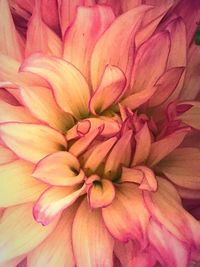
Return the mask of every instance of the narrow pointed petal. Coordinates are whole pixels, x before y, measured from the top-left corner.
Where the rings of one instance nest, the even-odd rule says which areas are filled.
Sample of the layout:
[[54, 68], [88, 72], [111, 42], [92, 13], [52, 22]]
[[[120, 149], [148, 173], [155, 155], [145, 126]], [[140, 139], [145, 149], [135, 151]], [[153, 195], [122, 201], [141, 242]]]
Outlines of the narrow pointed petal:
[[48, 263], [48, 267], [62, 266], [75, 267], [75, 262], [74, 257], [72, 249], [72, 236], [71, 238], [72, 225], [76, 209], [77, 209], [77, 205], [72, 205], [74, 206], [70, 207], [65, 211], [60, 219], [58, 224], [52, 233], [36, 248], [31, 252], [29, 254], [27, 258], [27, 262], [29, 267], [39, 267], [44, 266]]
[[149, 166], [153, 166], [155, 165], [170, 153], [181, 144], [183, 140], [187, 134], [190, 130], [190, 128], [181, 128], [183, 129], [176, 130], [176, 131], [160, 140], [153, 143], [152, 143], [149, 157], [147, 162]]
[[79, 267], [85, 266], [90, 267], [97, 267], [102, 266], [109, 267], [113, 267], [113, 240], [106, 228], [102, 219], [100, 210], [90, 210], [86, 200], [86, 198], [81, 204], [74, 219], [72, 237], [73, 235], [73, 245], [74, 253], [76, 260], [76, 266]]
[[36, 118], [47, 123], [52, 127], [59, 130], [64, 131], [73, 125], [74, 121], [71, 115], [62, 111], [56, 103], [52, 93], [51, 90], [48, 89], [44, 87], [26, 87], [24, 86], [20, 88], [20, 91], [23, 101], [24, 104]]
[[48, 188], [40, 197], [36, 203], [33, 208], [33, 215], [35, 219], [38, 223], [40, 223], [45, 226], [51, 223], [55, 220], [57, 216], [63, 212], [63, 210], [70, 206], [76, 201], [78, 197], [85, 193], [85, 185], [81, 186], [83, 187], [59, 187], [53, 186]]
[[[91, 78], [94, 89], [96, 89], [99, 83], [106, 65], [109, 64], [118, 66], [126, 74], [127, 79], [130, 73], [130, 69], [132, 66], [134, 50], [133, 39], [141, 21], [141, 16], [150, 8], [147, 6], [142, 6], [131, 10], [118, 17], [108, 29], [104, 33], [100, 38], [97, 43], [95, 47], [92, 55], [91, 68]], [[118, 45], [112, 45], [116, 43]], [[104, 48], [102, 51], [102, 47]], [[126, 53], [123, 52], [126, 51]]]
[[101, 126], [95, 129], [84, 136], [82, 137], [77, 141], [69, 148], [69, 152], [75, 156], [77, 157], [81, 155], [91, 144], [96, 138], [98, 136], [99, 136], [102, 131], [104, 126], [102, 124]]
[[55, 220], [55, 222], [45, 228], [43, 227], [33, 220], [32, 213], [32, 203], [16, 206], [6, 209], [1, 219], [0, 232], [1, 239], [0, 240], [0, 263], [10, 260], [18, 256], [25, 254], [29, 252], [40, 244], [54, 229], [56, 225], [58, 220]]
[[101, 143], [95, 147], [95, 148], [89, 156], [86, 161], [84, 165], [84, 168], [93, 171], [91, 172], [95, 172], [95, 171], [99, 166], [105, 159], [108, 154], [116, 142], [117, 141], [117, 137], [113, 137]]
[[179, 148], [174, 151], [158, 165], [159, 170], [166, 175], [168, 179], [172, 181], [175, 184], [182, 187], [194, 190], [200, 190], [200, 163], [199, 165], [200, 159], [200, 150], [197, 148]]
[[23, 65], [21, 67], [21, 71], [29, 72], [37, 74], [47, 80], [52, 87], [56, 100], [59, 105], [63, 110], [72, 114], [79, 118], [86, 116], [88, 113], [88, 104], [90, 95], [89, 88], [84, 78], [78, 70], [72, 65], [63, 60], [53, 57], [47, 57], [40, 54], [35, 54], [24, 61]]
[[[179, 116], [178, 115], [178, 119], [179, 119], [186, 124], [198, 130], [200, 130], [200, 102], [193, 102], [190, 104], [194, 105], [191, 108]], [[191, 102], [188, 102], [189, 105], [190, 103]], [[187, 102], [185, 103], [187, 104]]]
[[20, 47], [19, 37], [20, 39], [20, 37], [15, 28], [10, 10], [9, 9], [8, 1], [6, 0], [1, 0], [0, 3], [0, 11], [1, 15], [0, 24], [0, 37], [1, 35], [0, 42], [0, 51], [5, 54], [15, 59], [20, 60], [21, 60], [23, 56], [22, 53], [22, 47]]
[[157, 106], [161, 104], [165, 101], [167, 100], [177, 87], [179, 83], [184, 71], [184, 67], [178, 67], [176, 68], [172, 68], [166, 71], [159, 79], [156, 84], [158, 86], [156, 92], [153, 94], [148, 103], [149, 107], [153, 107]]
[[48, 186], [38, 181], [31, 176], [33, 168], [33, 164], [20, 160], [16, 160], [14, 161], [0, 166], [0, 178], [1, 176], [0, 183], [1, 190], [0, 199], [0, 206], [5, 208], [6, 207], [12, 206], [24, 203], [35, 201], [39, 196]]
[[114, 248], [114, 252], [116, 256], [117, 256], [122, 266], [123, 267], [129, 267], [133, 266], [133, 262], [134, 256], [136, 253], [136, 247], [135, 247], [133, 242], [131, 241], [124, 243], [121, 242], [116, 240], [115, 243]]
[[62, 151], [51, 154], [39, 161], [34, 170], [32, 176], [42, 181], [51, 185], [62, 186], [70, 186], [81, 183], [83, 180], [85, 175], [84, 175], [83, 171], [80, 170], [80, 166], [79, 162], [76, 157], [69, 153], [70, 152], [68, 152]]
[[[156, 82], [163, 73], [165, 71], [169, 53], [170, 49], [170, 40], [168, 32], [164, 31], [156, 34], [148, 40], [139, 48], [136, 56], [132, 73], [132, 85], [131, 92], [138, 92], [154, 86]], [[162, 54], [157, 52], [162, 50]]]
[[2, 139], [8, 147], [12, 150], [19, 156], [22, 158], [35, 163], [42, 158], [51, 153], [58, 151], [63, 147], [66, 147], [66, 141], [62, 134], [51, 128], [43, 125], [35, 124], [15, 123], [9, 122], [11, 123], [5, 123], [0, 126], [0, 134]]
[[7, 85], [4, 85], [8, 83], [5, 82], [0, 82], [0, 87], [3, 87], [0, 90], [0, 99], [9, 104], [17, 106], [20, 105], [16, 98], [5, 89], [3, 88]]
[[9, 122], [16, 122], [33, 123], [37, 123], [38, 121], [27, 109], [21, 106], [14, 106], [5, 102], [1, 100], [0, 101], [0, 123]]
[[139, 190], [137, 186], [132, 183], [122, 183], [116, 190], [116, 196], [112, 204], [102, 210], [103, 219], [110, 233], [117, 239], [123, 242], [125, 242], [131, 239], [135, 239], [142, 243], [146, 241], [146, 229], [149, 217], [148, 213], [144, 205], [142, 195], [142, 191]]
[[141, 130], [135, 135], [136, 145], [136, 147], [133, 160], [131, 164], [132, 167], [140, 164], [145, 162], [147, 159], [149, 155], [151, 146], [151, 137], [149, 129], [147, 124], [145, 123]]
[[112, 149], [106, 161], [105, 167], [104, 171], [105, 175], [108, 175], [108, 177], [115, 175], [123, 163], [123, 166], [128, 166], [130, 162], [131, 152], [131, 147], [130, 143], [132, 136], [132, 130], [130, 130], [123, 134], [122, 136], [116, 143]]
[[11, 162], [17, 159], [17, 156], [9, 149], [1, 145], [0, 146], [0, 165], [3, 164]]
[[97, 41], [101, 35], [109, 26], [114, 19], [114, 15], [110, 7], [104, 6], [95, 5], [94, 7], [84, 7], [82, 6], [77, 8], [76, 18], [70, 28], [66, 31], [64, 39], [64, 49], [63, 58], [77, 67], [86, 78], [89, 78], [89, 64], [92, 52], [95, 45]]
[[111, 204], [115, 196], [115, 189], [111, 181], [110, 181], [106, 179], [102, 179], [102, 180], [96, 182], [94, 181], [90, 188], [88, 192], [88, 198], [91, 208], [103, 208]]
[[117, 102], [122, 95], [123, 95], [126, 83], [126, 78], [124, 74], [120, 69], [116, 67], [111, 65], [107, 65], [103, 74], [103, 76], [99, 86], [94, 93], [90, 101], [90, 111], [95, 115], [102, 112]]
[[51, 54], [57, 56], [61, 56], [61, 41], [57, 35], [46, 25], [44, 23], [42, 20], [41, 15], [42, 17], [41, 10], [41, 5], [36, 1], [35, 9], [34, 10], [31, 18], [29, 22], [27, 33], [26, 46], [25, 51], [26, 57], [32, 54], [32, 53], [39, 52], [46, 54]]

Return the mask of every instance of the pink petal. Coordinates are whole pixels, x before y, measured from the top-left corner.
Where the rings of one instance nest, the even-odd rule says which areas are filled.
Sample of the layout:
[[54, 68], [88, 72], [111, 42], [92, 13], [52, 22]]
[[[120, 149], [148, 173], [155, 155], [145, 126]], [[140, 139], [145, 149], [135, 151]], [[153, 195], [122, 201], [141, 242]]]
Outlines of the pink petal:
[[[35, 7], [31, 18], [29, 21], [27, 33], [26, 46], [25, 52], [26, 56], [28, 56], [35, 52], [41, 52], [47, 54], [58, 56], [61, 56], [61, 41], [59, 37], [42, 21], [41, 7], [40, 3], [36, 1]], [[43, 0], [41, 3], [44, 2]]]
[[180, 145], [183, 140], [188, 132], [190, 131], [190, 128], [181, 128], [183, 129], [176, 130], [176, 131], [160, 140], [153, 143], [152, 143], [149, 157], [147, 162], [149, 166], [153, 166], [155, 165], [164, 158], [176, 148]]
[[21, 96], [23, 100], [24, 105], [28, 108], [33, 115], [40, 120], [45, 122], [54, 128], [65, 132], [66, 130], [67, 129], [73, 125], [74, 121], [71, 115], [62, 111], [56, 103], [52, 93], [51, 90], [48, 89], [44, 87], [26, 87], [24, 86], [20, 88], [20, 90]]
[[[132, 73], [132, 84], [131, 93], [143, 91], [153, 87], [158, 79], [163, 73], [165, 71], [169, 53], [170, 49], [170, 40], [168, 32], [164, 31], [156, 34], [145, 42], [145, 43], [141, 45], [137, 52]], [[162, 54], [157, 51], [162, 51]]]
[[107, 65], [103, 74], [103, 76], [99, 86], [94, 93], [90, 101], [90, 111], [95, 115], [102, 112], [117, 102], [122, 95], [123, 95], [126, 83], [126, 78], [124, 74], [120, 69], [116, 67], [111, 65]]
[[102, 213], [105, 224], [111, 234], [117, 239], [123, 242], [125, 242], [131, 239], [135, 239], [142, 243], [146, 241], [146, 229], [149, 218], [149, 216], [144, 204], [141, 191], [139, 190], [137, 186], [132, 183], [122, 183], [116, 190], [116, 196], [112, 203], [107, 207], [102, 209]]
[[105, 159], [108, 154], [116, 142], [117, 141], [117, 137], [113, 137], [97, 145], [96, 146], [92, 152], [87, 159], [84, 165], [84, 168], [93, 171], [91, 172], [95, 172], [95, 171]]
[[53, 222], [58, 215], [63, 212], [63, 210], [67, 208], [73, 204], [77, 199], [80, 196], [85, 193], [85, 185], [81, 186], [83, 187], [74, 187], [59, 187], [53, 186], [48, 188], [39, 198], [33, 208], [33, 215], [35, 219], [38, 223], [40, 223], [45, 226]]
[[36, 201], [39, 196], [47, 187], [44, 183], [39, 182], [31, 176], [33, 168], [33, 164], [20, 160], [16, 160], [14, 161], [0, 166], [0, 178], [1, 176], [0, 183], [1, 190], [0, 199], [0, 207], [7, 207], [16, 205], [29, 202]]
[[[179, 116], [178, 115], [178, 119], [179, 119], [186, 124], [198, 130], [200, 130], [200, 102], [191, 102], [192, 106], [190, 109], [183, 113]], [[185, 104], [187, 104], [188, 103], [186, 101]], [[188, 102], [189, 105], [191, 103], [189, 102]]]
[[157, 181], [155, 175], [152, 170], [145, 166], [137, 166], [137, 169], [143, 172], [143, 180], [142, 180], [140, 185], [139, 188], [140, 189], [142, 190], [155, 191], [157, 190]]
[[172, 68], [166, 71], [159, 79], [156, 84], [158, 86], [156, 91], [152, 96], [149, 101], [149, 105], [150, 107], [154, 107], [159, 105], [163, 103], [163, 102], [167, 100], [177, 87], [183, 74], [184, 70], [184, 68], [182, 67], [178, 67], [176, 68]]
[[78, 70], [72, 65], [63, 60], [53, 57], [47, 57], [40, 54], [35, 54], [24, 61], [23, 65], [21, 67], [21, 71], [31, 72], [37, 74], [42, 77], [49, 82], [52, 87], [56, 100], [61, 108], [65, 111], [71, 113], [79, 118], [87, 116], [88, 112], [88, 104], [90, 95], [89, 88], [84, 78]]
[[132, 130], [129, 130], [125, 133], [124, 133], [116, 143], [112, 149], [106, 161], [104, 172], [107, 177], [113, 178], [113, 175], [116, 176], [119, 169], [122, 165], [126, 167], [127, 166], [128, 166], [130, 162], [131, 152], [131, 141], [130, 143], [132, 136]]
[[175, 184], [182, 187], [194, 190], [200, 190], [200, 152], [198, 148], [179, 148], [174, 151], [166, 158], [159, 164], [158, 169], [167, 176], [169, 180], [170, 180]]
[[51, 185], [62, 186], [70, 186], [81, 183], [83, 180], [85, 176], [82, 170], [80, 170], [80, 166], [79, 162], [76, 157], [75, 157], [71, 154], [68, 152], [62, 151], [60, 151], [49, 155], [38, 162], [34, 170], [32, 176], [42, 181]]
[[48, 263], [48, 267], [62, 266], [75, 267], [75, 261], [72, 249], [72, 238], [71, 234], [73, 221], [77, 207], [78, 206], [74, 204], [74, 205], [70, 207], [64, 212], [57, 225], [53, 232], [38, 246], [33, 251], [28, 254], [27, 261], [29, 267], [39, 267], [44, 266]]
[[[9, 104], [17, 106], [20, 105], [16, 98], [5, 89], [3, 88], [1, 88], [0, 91], [0, 99]], [[4, 83], [5, 82], [0, 82], [0, 86], [4, 87], [5, 86], [7, 85], [4, 85]], [[3, 85], [1, 84], [3, 83]]]
[[91, 208], [102, 208], [107, 206], [111, 204], [115, 196], [115, 189], [111, 181], [110, 181], [106, 179], [103, 179], [99, 181], [94, 181], [90, 188], [88, 192], [88, 198]]
[[[132, 67], [134, 48], [133, 43], [133, 39], [138, 28], [142, 15], [150, 8], [147, 6], [140, 6], [140, 7], [133, 9], [117, 18], [109, 28], [105, 32], [100, 38], [97, 43], [95, 47], [92, 55], [91, 68], [91, 78], [94, 89], [96, 89], [98, 85], [104, 71], [106, 65], [109, 64], [118, 66], [126, 75], [129, 80], [130, 68]], [[102, 47], [104, 48], [102, 51]], [[126, 53], [123, 52], [126, 51]]]
[[5, 123], [0, 125], [0, 131], [1, 137], [5, 144], [19, 156], [24, 159], [28, 160], [35, 163], [42, 158], [51, 153], [61, 150], [62, 147], [66, 147], [66, 141], [62, 134], [51, 128], [46, 126], [37, 124], [15, 123], [9, 122], [11, 123]]
[[136, 145], [136, 147], [133, 160], [131, 164], [132, 167], [136, 165], [138, 165], [145, 162], [147, 159], [149, 155], [151, 146], [151, 137], [149, 129], [146, 123], [145, 123], [141, 130], [135, 135]]
[[64, 51], [63, 56], [65, 60], [71, 63], [78, 68], [83, 75], [87, 78], [89, 78], [89, 64], [92, 52], [95, 45], [97, 41], [103, 32], [107, 29], [114, 19], [114, 15], [110, 7], [102, 6], [95, 5], [94, 7], [78, 7], [77, 10], [76, 17], [73, 23], [67, 31], [66, 31], [64, 39]]
[[20, 37], [15, 28], [10, 10], [9, 9], [8, 1], [6, 0], [1, 0], [0, 3], [0, 11], [1, 15], [0, 24], [0, 34], [1, 38], [0, 45], [0, 50], [2, 53], [11, 57], [18, 60], [21, 60], [23, 56], [22, 54], [23, 48], [20, 44]]
[[112, 262], [113, 260], [113, 240], [106, 228], [102, 219], [100, 210], [90, 210], [86, 200], [83, 200], [79, 208], [74, 220], [73, 227], [73, 245], [74, 253], [76, 260], [76, 266], [79, 267], [85, 266], [90, 267], [98, 267], [102, 266], [107, 267], [113, 266]]
[[[2, 218], [1, 217], [0, 234], [1, 237], [0, 242], [0, 262], [1, 264], [16, 257], [20, 255], [26, 254], [32, 250], [40, 244], [54, 229], [58, 221], [58, 219], [55, 220], [55, 222], [45, 228], [33, 220], [31, 210], [32, 212], [32, 203], [12, 207], [6, 209]], [[12, 241], [15, 240], [15, 242]]]
[[17, 157], [11, 150], [7, 148], [2, 145], [0, 145], [0, 165], [11, 162], [17, 159]]
[[120, 15], [121, 11], [121, 2], [123, 1], [109, 0], [97, 0], [97, 2], [96, 0], [97, 4], [102, 5], [106, 5], [112, 8], [113, 11], [116, 16]]

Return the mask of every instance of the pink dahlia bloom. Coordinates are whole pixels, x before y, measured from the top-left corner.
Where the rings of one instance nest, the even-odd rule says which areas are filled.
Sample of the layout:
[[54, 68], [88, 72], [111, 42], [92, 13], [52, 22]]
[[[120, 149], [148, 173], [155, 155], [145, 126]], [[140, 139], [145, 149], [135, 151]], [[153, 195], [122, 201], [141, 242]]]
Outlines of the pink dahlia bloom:
[[7, 267], [166, 267], [181, 267], [198, 266], [200, 259], [200, 102], [198, 102], [200, 85], [200, 54], [199, 38], [200, 0], [165, 1], [147, 0], [96, 1], [44, 0], [0, 0], [0, 196], [0, 267]]

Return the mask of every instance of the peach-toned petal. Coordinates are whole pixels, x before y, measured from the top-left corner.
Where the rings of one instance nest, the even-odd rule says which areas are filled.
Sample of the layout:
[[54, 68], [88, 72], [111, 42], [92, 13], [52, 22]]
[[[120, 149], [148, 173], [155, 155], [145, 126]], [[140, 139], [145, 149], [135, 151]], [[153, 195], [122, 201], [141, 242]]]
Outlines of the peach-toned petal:
[[59, 214], [65, 209], [70, 206], [76, 201], [78, 197], [85, 193], [85, 185], [81, 186], [83, 187], [74, 187], [59, 187], [53, 186], [48, 188], [40, 197], [34, 206], [33, 210], [33, 214], [36, 221], [44, 226], [49, 224], [52, 223]]
[[47, 123], [54, 128], [55, 128], [62, 131], [66, 131], [66, 129], [70, 128], [74, 123], [73, 117], [69, 114], [61, 110], [56, 103], [52, 93], [48, 88], [42, 87], [26, 87], [24, 86], [20, 88], [20, 92], [23, 100], [24, 105], [29, 109], [32, 114], [40, 120], [45, 122]]
[[[145, 89], [153, 87], [157, 80], [162, 75], [166, 68], [167, 61], [170, 49], [170, 40], [168, 32], [164, 31], [156, 34], [145, 42], [145, 43], [141, 45], [137, 52], [132, 73], [132, 85], [131, 92], [137, 92], [145, 90]], [[162, 50], [162, 54], [157, 52]]]
[[9, 122], [18, 122], [33, 123], [37, 123], [38, 121], [27, 109], [21, 106], [15, 106], [7, 103], [1, 100], [0, 101], [0, 123]]
[[85, 266], [90, 267], [113, 267], [112, 260], [113, 262], [113, 240], [106, 228], [103, 222], [100, 210], [90, 210], [86, 200], [86, 198], [81, 204], [77, 212], [73, 225], [73, 247], [74, 253], [76, 260], [76, 266], [79, 267]]
[[27, 262], [29, 267], [40, 267], [48, 265], [48, 267], [53, 267], [57, 266], [62, 267], [62, 266], [73, 267], [75, 266], [75, 262], [72, 247], [71, 235], [73, 219], [78, 205], [73, 205], [64, 212], [57, 225], [53, 232], [49, 235], [47, 239], [43, 241], [40, 245], [31, 252], [29, 254], [27, 258]]
[[97, 145], [96, 146], [87, 159], [84, 165], [84, 168], [93, 172], [95, 172], [95, 171], [105, 159], [108, 154], [116, 142], [117, 141], [117, 137], [113, 137]]
[[91, 6], [96, 3], [95, 2], [94, 0], [72, 0], [74, 1], [68, 0], [58, 0], [58, 10], [60, 23], [62, 34], [63, 36], [66, 30], [73, 21], [75, 17], [77, 10], [78, 6]]
[[[94, 89], [96, 89], [98, 85], [104, 71], [106, 65], [109, 64], [118, 66], [126, 75], [127, 79], [130, 73], [130, 69], [132, 66], [134, 50], [133, 39], [141, 21], [141, 16], [151, 7], [145, 6], [140, 6], [125, 13], [118, 17], [105, 32], [100, 38], [97, 43], [95, 47], [92, 55], [91, 68], [91, 78]], [[104, 48], [102, 51], [102, 47]], [[126, 53], [123, 52], [126, 51]]]
[[46, 126], [37, 124], [15, 123], [9, 122], [11, 123], [5, 123], [0, 125], [0, 135], [5, 144], [18, 155], [22, 158], [30, 161], [35, 163], [42, 158], [49, 154], [60, 150], [64, 147], [66, 147], [66, 140], [62, 134], [51, 128]]
[[148, 228], [148, 234], [149, 240], [151, 244], [158, 252], [162, 260], [162, 262], [163, 266], [176, 267], [187, 267], [188, 265], [189, 255], [190, 251], [187, 245], [176, 238], [166, 230], [164, 226], [157, 223], [152, 220], [149, 225]]
[[5, 261], [10, 260], [16, 257], [27, 253], [39, 245], [54, 229], [57, 223], [57, 219], [50, 225], [44, 228], [36, 222], [34, 220], [32, 216], [32, 203], [16, 206], [6, 209], [1, 219], [0, 230], [0, 263], [4, 263]]
[[111, 181], [110, 181], [106, 179], [101, 179], [103, 180], [95, 181], [94, 180], [93, 185], [90, 186], [88, 193], [88, 198], [91, 208], [102, 208], [107, 206], [111, 204], [115, 196], [115, 189]]
[[83, 180], [85, 176], [82, 170], [80, 170], [80, 166], [79, 162], [76, 157], [73, 156], [73, 155], [66, 151], [60, 151], [49, 155], [38, 162], [34, 170], [32, 176], [42, 181], [51, 185], [62, 186], [70, 186], [81, 183]]
[[31, 163], [20, 160], [16, 160], [14, 161], [0, 166], [0, 186], [1, 190], [0, 199], [0, 207], [7, 207], [16, 205], [33, 201], [37, 200], [39, 196], [48, 186], [43, 183], [39, 182], [32, 177], [31, 178], [31, 174], [33, 169], [33, 165]]
[[158, 169], [167, 176], [169, 180], [170, 180], [175, 184], [182, 187], [195, 190], [200, 190], [200, 149], [196, 148], [179, 148], [174, 151], [167, 157], [158, 165]]
[[89, 64], [91, 55], [94, 47], [98, 39], [101, 35], [108, 27], [114, 19], [114, 15], [110, 7], [102, 6], [95, 5], [94, 7], [84, 7], [82, 6], [77, 8], [76, 18], [73, 23], [70, 27], [66, 32], [64, 40], [64, 49], [63, 58], [77, 67], [86, 78], [89, 78], [90, 65]]
[[153, 143], [152, 143], [149, 157], [147, 162], [149, 166], [153, 166], [163, 159], [165, 157], [181, 144], [186, 135], [190, 130], [190, 128], [181, 128], [183, 129], [176, 130], [176, 131], [160, 140]]
[[1, 145], [0, 146], [0, 165], [3, 164], [11, 162], [15, 160], [16, 158], [17, 160], [17, 156], [9, 149]]
[[159, 105], [163, 103], [163, 102], [167, 100], [177, 87], [179, 83], [184, 71], [184, 67], [178, 67], [176, 68], [172, 68], [167, 70], [159, 79], [156, 84], [158, 86], [156, 91], [149, 100], [148, 104], [150, 107], [154, 107]]
[[106, 226], [115, 238], [119, 239], [121, 241], [125, 242], [132, 239], [136, 239], [141, 243], [145, 242], [146, 238], [146, 229], [149, 218], [149, 216], [144, 204], [142, 196], [142, 191], [140, 191], [136, 185], [132, 183], [124, 183], [116, 187], [116, 195], [114, 201], [107, 207], [102, 209], [102, 213]]
[[[47, 25], [56, 32], [60, 32], [59, 18], [58, 13], [58, 5], [57, 0], [50, 0], [52, 1], [46, 0], [42, 0], [41, 3], [42, 18]], [[19, 0], [21, 1], [23, 0]], [[24, 0], [23, 1], [24, 3]]]
[[123, 72], [117, 67], [111, 65], [107, 65], [103, 74], [102, 79], [99, 86], [94, 93], [90, 101], [90, 111], [95, 115], [102, 112], [112, 105], [116, 103], [122, 95], [123, 95], [126, 83], [126, 78]]
[[[37, 0], [36, 3], [31, 19], [30, 18], [29, 23], [27, 33], [26, 45], [25, 52], [26, 56], [28, 56], [33, 53], [36, 52], [42, 52], [46, 54], [51, 54], [55, 56], [61, 56], [61, 41], [57, 35], [46, 25], [44, 23], [42, 20], [41, 15], [41, 6]], [[43, 0], [41, 3], [44, 2]]]
[[90, 95], [89, 88], [84, 78], [78, 70], [74, 66], [67, 62], [63, 60], [53, 57], [48, 57], [38, 53], [26, 59], [21, 67], [21, 71], [29, 72], [37, 74], [47, 80], [52, 87], [56, 100], [63, 110], [72, 114], [79, 118], [84, 117], [88, 115], [88, 104]]
[[11, 57], [18, 60], [21, 60], [23, 56], [22, 53], [22, 49], [23, 49], [20, 45], [19, 39], [20, 37], [15, 28], [10, 10], [9, 9], [8, 1], [6, 0], [1, 0], [0, 3], [0, 11], [1, 15], [0, 22], [0, 37], [1, 35], [0, 44], [0, 52], [10, 56]]
[[132, 130], [129, 130], [125, 133], [124, 133], [116, 143], [112, 149], [106, 161], [104, 172], [107, 177], [112, 178], [113, 175], [116, 175], [117, 172], [121, 166], [121, 165], [126, 166], [128, 166], [130, 162], [131, 152], [131, 146]]
[[138, 187], [142, 190], [155, 191], [157, 190], [157, 181], [155, 175], [152, 170], [145, 166], [137, 166], [137, 169], [143, 172], [143, 181], [142, 179], [140, 186]]
[[121, 176], [120, 181], [125, 182], [131, 182], [139, 184], [141, 183], [144, 177], [144, 173], [140, 170], [136, 168], [128, 168], [124, 167], [122, 168], [122, 172]]
[[192, 200], [191, 199], [197, 200], [200, 199], [200, 190], [196, 190], [188, 189], [177, 186], [176, 187], [176, 188], [181, 198]]
[[141, 129], [135, 136], [136, 143], [136, 147], [133, 160], [131, 164], [132, 167], [136, 165], [138, 165], [145, 162], [147, 159], [148, 158], [151, 146], [151, 137], [149, 129], [147, 124], [145, 123], [143, 127]]
[[[179, 116], [178, 115], [178, 119], [179, 119], [186, 124], [187, 124], [192, 127], [198, 130], [200, 130], [200, 102], [191, 102], [192, 106], [193, 105], [190, 109], [183, 113]], [[188, 102], [189, 105], [191, 103], [189, 102]], [[186, 103], [187, 105], [187, 102], [185, 102]]]
[[122, 266], [123, 267], [132, 267], [133, 265], [133, 259], [135, 255], [136, 251], [135, 251], [136, 249], [133, 242], [131, 241], [125, 242], [127, 243], [121, 242], [116, 240], [115, 243], [114, 248], [114, 252], [117, 257], [119, 260]]
[[10, 93], [5, 89], [3, 88], [7, 86], [4, 84], [8, 84], [5, 82], [0, 82], [0, 87], [4, 87], [2, 88], [0, 88], [0, 99], [9, 104], [17, 106], [20, 105], [16, 98]]

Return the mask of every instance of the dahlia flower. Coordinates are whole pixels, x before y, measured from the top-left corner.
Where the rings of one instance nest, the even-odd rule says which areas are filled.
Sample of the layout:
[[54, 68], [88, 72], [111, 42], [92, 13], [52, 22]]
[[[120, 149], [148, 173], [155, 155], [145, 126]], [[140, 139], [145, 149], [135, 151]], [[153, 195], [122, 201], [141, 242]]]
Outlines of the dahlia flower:
[[199, 98], [200, 80], [199, 66], [200, 62], [199, 32], [200, 0], [189, 1], [155, 0], [98, 0], [73, 1], [67, 0], [0, 0], [0, 187], [0, 267], [178, 267], [199, 266], [200, 260], [200, 106]]

